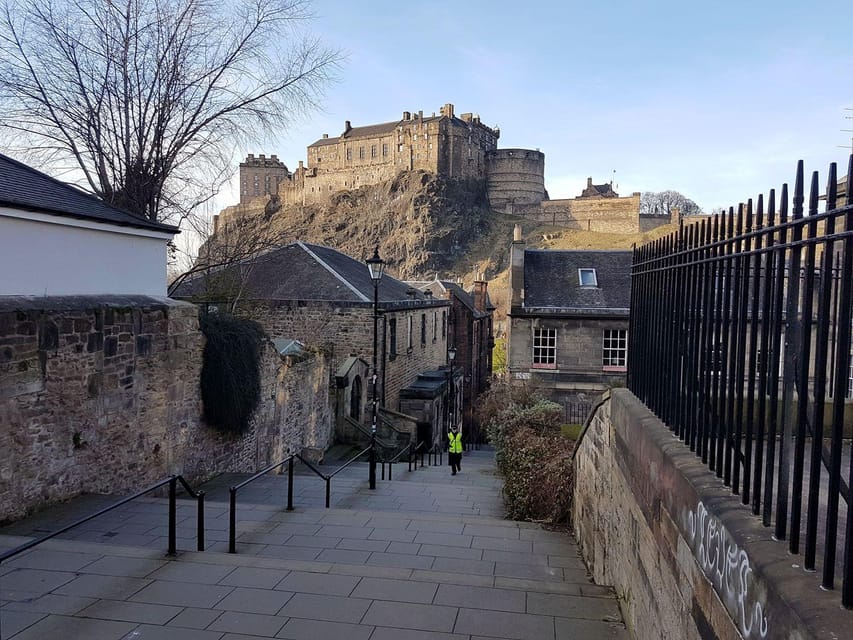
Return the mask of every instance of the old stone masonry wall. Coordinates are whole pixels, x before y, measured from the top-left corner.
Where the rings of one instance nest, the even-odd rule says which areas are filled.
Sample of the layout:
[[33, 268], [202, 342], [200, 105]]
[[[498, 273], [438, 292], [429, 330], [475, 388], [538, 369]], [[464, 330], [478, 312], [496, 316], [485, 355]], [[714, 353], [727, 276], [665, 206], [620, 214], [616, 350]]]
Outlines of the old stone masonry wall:
[[302, 447], [305, 437], [322, 439], [329, 429], [328, 422], [313, 425], [319, 435], [307, 434], [303, 412], [313, 411], [313, 384], [304, 386], [297, 394], [303, 399], [287, 412], [277, 405], [281, 389], [290, 385], [291, 369], [304, 380], [327, 376], [328, 366], [311, 360], [301, 363], [283, 363], [271, 345], [265, 351], [262, 366], [263, 397], [250, 429], [242, 438], [225, 437], [203, 423], [199, 384], [204, 339], [198, 328], [198, 311], [195, 306], [162, 298], [112, 296], [101, 298], [79, 297], [51, 298], [0, 298], [0, 522], [15, 519], [50, 502], [66, 499], [83, 492], [118, 493], [135, 490], [175, 472], [197, 482], [223, 471], [251, 471], [277, 453]]
[[594, 414], [575, 451], [574, 529], [581, 551], [597, 582], [612, 584], [622, 600], [624, 617], [637, 638], [721, 639], [810, 638], [844, 637], [840, 631], [850, 625], [836, 595], [821, 591], [815, 576], [797, 569], [783, 542], [771, 540], [771, 533], [730, 490], [627, 389], [614, 389]]

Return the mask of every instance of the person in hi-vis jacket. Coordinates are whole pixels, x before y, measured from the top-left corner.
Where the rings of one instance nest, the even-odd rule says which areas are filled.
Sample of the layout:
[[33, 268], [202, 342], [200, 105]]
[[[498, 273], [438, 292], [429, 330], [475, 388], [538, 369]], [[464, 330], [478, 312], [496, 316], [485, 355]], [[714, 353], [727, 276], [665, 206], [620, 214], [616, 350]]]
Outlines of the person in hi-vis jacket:
[[449, 441], [448, 458], [452, 471], [452, 475], [456, 475], [457, 471], [461, 471], [462, 447], [462, 433], [456, 425], [452, 426], [448, 435]]

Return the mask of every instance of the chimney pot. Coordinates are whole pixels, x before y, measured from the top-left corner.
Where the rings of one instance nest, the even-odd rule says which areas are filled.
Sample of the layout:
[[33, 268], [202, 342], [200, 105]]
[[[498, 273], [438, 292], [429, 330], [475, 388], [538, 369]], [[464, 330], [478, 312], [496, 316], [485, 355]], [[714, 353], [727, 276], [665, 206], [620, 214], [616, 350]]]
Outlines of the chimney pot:
[[513, 232], [513, 242], [522, 242], [522, 232], [521, 225], [515, 224]]

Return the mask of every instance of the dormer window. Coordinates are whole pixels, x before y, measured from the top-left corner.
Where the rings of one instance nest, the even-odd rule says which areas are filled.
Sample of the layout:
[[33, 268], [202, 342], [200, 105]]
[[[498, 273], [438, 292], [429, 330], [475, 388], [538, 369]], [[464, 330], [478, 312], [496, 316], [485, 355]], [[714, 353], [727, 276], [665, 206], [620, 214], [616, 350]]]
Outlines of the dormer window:
[[596, 270], [593, 268], [578, 268], [580, 287], [598, 287], [597, 281]]

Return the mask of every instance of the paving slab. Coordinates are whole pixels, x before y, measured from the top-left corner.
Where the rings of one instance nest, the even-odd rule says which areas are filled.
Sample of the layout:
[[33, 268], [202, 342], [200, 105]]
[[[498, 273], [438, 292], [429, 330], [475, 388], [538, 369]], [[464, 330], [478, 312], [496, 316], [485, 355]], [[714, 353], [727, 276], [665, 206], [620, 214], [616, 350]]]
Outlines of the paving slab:
[[[462, 473], [452, 479], [446, 467], [425, 467], [409, 473], [402, 466], [394, 469], [394, 482], [380, 481], [376, 493], [366, 488], [367, 464], [356, 463], [336, 476], [332, 498], [339, 507], [325, 510], [323, 484], [297, 474], [294, 489], [295, 511], [285, 511], [286, 476], [267, 475], [239, 492], [237, 515], [237, 554], [224, 553], [228, 536], [227, 488], [247, 476], [233, 473], [212, 482], [207, 502], [207, 552], [195, 551], [194, 502], [179, 505], [178, 556], [165, 556], [166, 502], [156, 497], [125, 505], [107, 519], [68, 538], [55, 539], [0, 567], [0, 612], [5, 640], [60, 638], [72, 640], [253, 640], [260, 638], [384, 640], [550, 640], [578, 638], [625, 640], [627, 636], [611, 589], [592, 583], [568, 533], [545, 530], [536, 524], [505, 521], [492, 455], [484, 451], [466, 455]], [[80, 517], [71, 501], [59, 508], [57, 522], [45, 514], [0, 530], [0, 548], [10, 548], [39, 533]], [[81, 509], [108, 501], [83, 499]]]

